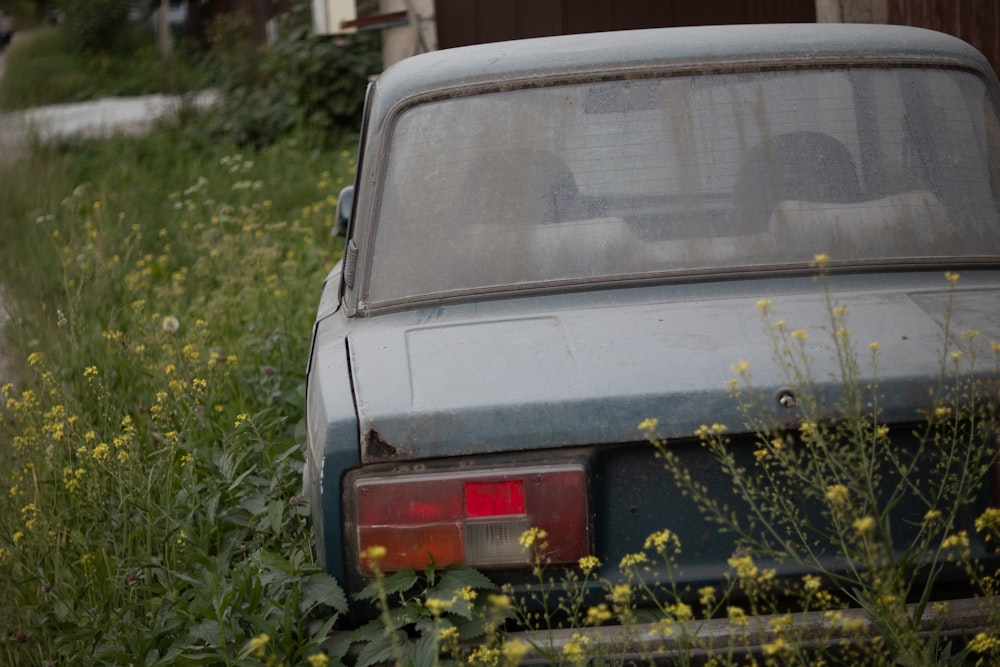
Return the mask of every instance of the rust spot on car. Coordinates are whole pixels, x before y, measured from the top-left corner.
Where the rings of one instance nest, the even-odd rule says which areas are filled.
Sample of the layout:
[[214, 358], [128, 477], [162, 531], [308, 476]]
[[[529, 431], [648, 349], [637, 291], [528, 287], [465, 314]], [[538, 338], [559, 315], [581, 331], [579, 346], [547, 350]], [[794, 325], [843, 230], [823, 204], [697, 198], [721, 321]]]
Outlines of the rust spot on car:
[[365, 447], [366, 451], [366, 458], [373, 459], [393, 459], [397, 454], [397, 449], [384, 440], [381, 436], [375, 429], [371, 429], [367, 434]]

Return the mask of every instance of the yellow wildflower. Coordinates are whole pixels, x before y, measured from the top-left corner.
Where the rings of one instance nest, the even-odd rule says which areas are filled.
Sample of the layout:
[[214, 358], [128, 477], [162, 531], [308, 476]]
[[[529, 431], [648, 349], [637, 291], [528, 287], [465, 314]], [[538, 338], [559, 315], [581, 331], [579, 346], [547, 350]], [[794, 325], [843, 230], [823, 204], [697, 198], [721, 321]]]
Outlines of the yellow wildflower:
[[432, 597], [428, 597], [424, 603], [424, 607], [435, 617], [439, 617], [451, 607], [453, 600], [448, 600]]
[[967, 531], [960, 531], [960, 532], [947, 536], [942, 543], [942, 548], [947, 549], [960, 549], [969, 547], [969, 541]]
[[248, 652], [259, 658], [263, 658], [265, 654], [265, 649], [270, 639], [269, 634], [263, 633], [254, 637], [248, 642], [247, 649]]
[[860, 534], [867, 534], [872, 532], [876, 527], [876, 520], [870, 516], [865, 516], [857, 519], [853, 522], [854, 529]]
[[706, 586], [699, 589], [698, 592], [700, 597], [698, 602], [704, 607], [710, 607], [714, 604], [716, 592], [714, 586]]
[[362, 559], [372, 561], [376, 563], [380, 562], [385, 556], [387, 552], [386, 547], [379, 545], [372, 545], [363, 550], [360, 555]]
[[806, 592], [813, 593], [820, 589], [821, 581], [819, 577], [814, 575], [805, 575], [803, 578], [803, 587]]
[[727, 607], [727, 616], [734, 625], [743, 626], [747, 625], [748, 621], [747, 615], [742, 608], [734, 606]]
[[674, 618], [680, 621], [685, 621], [693, 618], [693, 613], [690, 606], [682, 602], [678, 602], [668, 607], [668, 612], [673, 615]]
[[764, 655], [769, 656], [773, 656], [777, 654], [788, 650], [788, 646], [782, 637], [777, 637], [771, 642], [764, 644], [763, 649]]
[[592, 555], [588, 555], [579, 559], [578, 564], [584, 575], [588, 575], [595, 570], [599, 568], [601, 564], [598, 558]]
[[520, 545], [525, 549], [531, 549], [537, 545], [541, 548], [541, 541], [547, 538], [547, 532], [543, 529], [536, 527], [532, 527], [523, 532], [519, 539]]
[[969, 650], [974, 653], [986, 653], [1000, 649], [1000, 639], [984, 632], [979, 632], [968, 643]]
[[519, 664], [521, 660], [530, 648], [530, 644], [518, 639], [512, 639], [504, 642], [502, 650], [505, 663], [514, 665]]
[[843, 505], [848, 501], [850, 493], [847, 487], [841, 484], [836, 484], [826, 487], [825, 499], [831, 504], [836, 505]]
[[315, 653], [308, 656], [307, 661], [311, 667], [327, 667], [329, 660], [328, 656], [324, 653], [320, 652], [321, 653]]
[[668, 529], [665, 529], [654, 533], [647, 537], [644, 544], [644, 549], [654, 548], [659, 554], [664, 555], [671, 546], [674, 553], [680, 553], [681, 547], [678, 536]]
[[596, 606], [590, 607], [587, 612], [587, 622], [589, 625], [598, 626], [612, 618], [612, 614], [605, 603], [601, 603]]
[[497, 611], [504, 611], [509, 610], [512, 606], [512, 600], [508, 595], [502, 594], [490, 594], [488, 598], [489, 607]]
[[728, 563], [732, 568], [736, 570], [737, 576], [741, 579], [753, 578], [757, 575], [759, 570], [753, 562], [752, 557], [748, 555], [742, 556], [734, 556], [728, 559]]
[[611, 593], [612, 602], [617, 605], [626, 605], [630, 602], [632, 593], [631, 588], [628, 584], [620, 584], [613, 586]]
[[562, 654], [565, 659], [574, 664], [582, 664], [586, 659], [586, 647], [589, 642], [589, 637], [575, 632], [568, 641], [564, 645], [562, 649]]
[[648, 435], [654, 434], [658, 426], [658, 419], [654, 418], [646, 418], [638, 425], [638, 429]]
[[467, 658], [467, 663], [473, 665], [480, 664], [493, 666], [497, 664], [500, 656], [500, 651], [496, 648], [491, 648], [484, 646], [479, 646], [470, 653]]
[[622, 569], [638, 566], [640, 564], [648, 562], [646, 554], [640, 552], [638, 553], [627, 554], [621, 559], [619, 567]]
[[[996, 534], [1000, 534], [1000, 508], [988, 508], [982, 515], [975, 520], [975, 529], [980, 532], [986, 532]], [[990, 535], [987, 535], [986, 539], [990, 540]]]

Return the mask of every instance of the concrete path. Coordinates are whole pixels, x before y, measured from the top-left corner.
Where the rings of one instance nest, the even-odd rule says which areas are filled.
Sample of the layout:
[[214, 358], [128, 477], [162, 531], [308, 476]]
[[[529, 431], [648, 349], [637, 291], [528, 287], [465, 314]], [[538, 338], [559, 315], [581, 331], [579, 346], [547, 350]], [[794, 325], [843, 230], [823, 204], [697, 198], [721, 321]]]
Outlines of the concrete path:
[[136, 97], [114, 97], [92, 101], [46, 106], [24, 110], [0, 113], [0, 152], [17, 152], [28, 140], [46, 141], [71, 136], [103, 137], [118, 133], [129, 134], [140, 134], [145, 131], [157, 120], [173, 116], [187, 103], [203, 109], [216, 103], [218, 96], [213, 91], [203, 91], [187, 98], [176, 95], [152, 95]]
[[[218, 95], [211, 90], [189, 96], [169, 95], [154, 95], [135, 97], [114, 97], [91, 101], [48, 106], [16, 111], [0, 112], [0, 162], [7, 161], [17, 154], [30, 140], [45, 141], [71, 136], [105, 137], [118, 133], [139, 134], [146, 131], [155, 121], [175, 115], [185, 103], [203, 109], [217, 103]], [[0, 78], [4, 73], [6, 66], [6, 49], [0, 55]], [[28, 36], [29, 32], [21, 34], [22, 39]]]

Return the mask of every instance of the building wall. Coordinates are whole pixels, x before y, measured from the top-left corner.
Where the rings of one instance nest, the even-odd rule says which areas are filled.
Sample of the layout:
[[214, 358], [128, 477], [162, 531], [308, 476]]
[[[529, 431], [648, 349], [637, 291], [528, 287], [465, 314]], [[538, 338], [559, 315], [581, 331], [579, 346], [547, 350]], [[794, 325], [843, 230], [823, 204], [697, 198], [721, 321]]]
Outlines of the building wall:
[[398, 60], [423, 52], [439, 49], [434, 0], [379, 0], [379, 13], [386, 14], [402, 11], [408, 11], [408, 20], [406, 24], [383, 29], [382, 34], [383, 65], [387, 67]]
[[699, 0], [695, 1], [633, 0], [622, 2], [615, 0], [436, 0], [438, 47], [445, 48], [477, 43], [553, 35], [642, 28], [710, 24], [787, 22], [812, 22], [816, 20], [815, 0], [772, 0], [766, 3], [755, 0]]
[[768, 0], [631, 0], [624, 2], [617, 0], [378, 0], [381, 14], [407, 10], [410, 15], [407, 24], [383, 29], [383, 58], [385, 66], [419, 52], [476, 43], [561, 34], [640, 28], [707, 24], [828, 21], [843, 22], [887, 23], [925, 27], [958, 36], [981, 50], [996, 70], [1000, 70], [1000, 0]]
[[924, 27], [954, 35], [968, 42], [980, 50], [989, 61], [995, 71], [1000, 70], [1000, 0], [885, 0], [888, 5], [888, 23]]

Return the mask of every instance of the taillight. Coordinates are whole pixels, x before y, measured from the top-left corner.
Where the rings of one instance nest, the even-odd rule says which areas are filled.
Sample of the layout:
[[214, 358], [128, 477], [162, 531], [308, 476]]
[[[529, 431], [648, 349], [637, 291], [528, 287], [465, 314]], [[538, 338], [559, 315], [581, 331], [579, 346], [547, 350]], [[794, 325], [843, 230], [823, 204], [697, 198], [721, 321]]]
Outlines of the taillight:
[[358, 476], [352, 483], [354, 513], [357, 521], [355, 556], [363, 569], [360, 553], [371, 546], [383, 546], [387, 552], [380, 565], [385, 572], [407, 568], [421, 569], [432, 561], [439, 565], [462, 562], [481, 568], [517, 567], [530, 564], [531, 553], [520, 545], [520, 535], [533, 526], [547, 532], [542, 556], [551, 563], [571, 563], [590, 553], [589, 507], [585, 469], [582, 464], [559, 464], [516, 468], [412, 474]]

